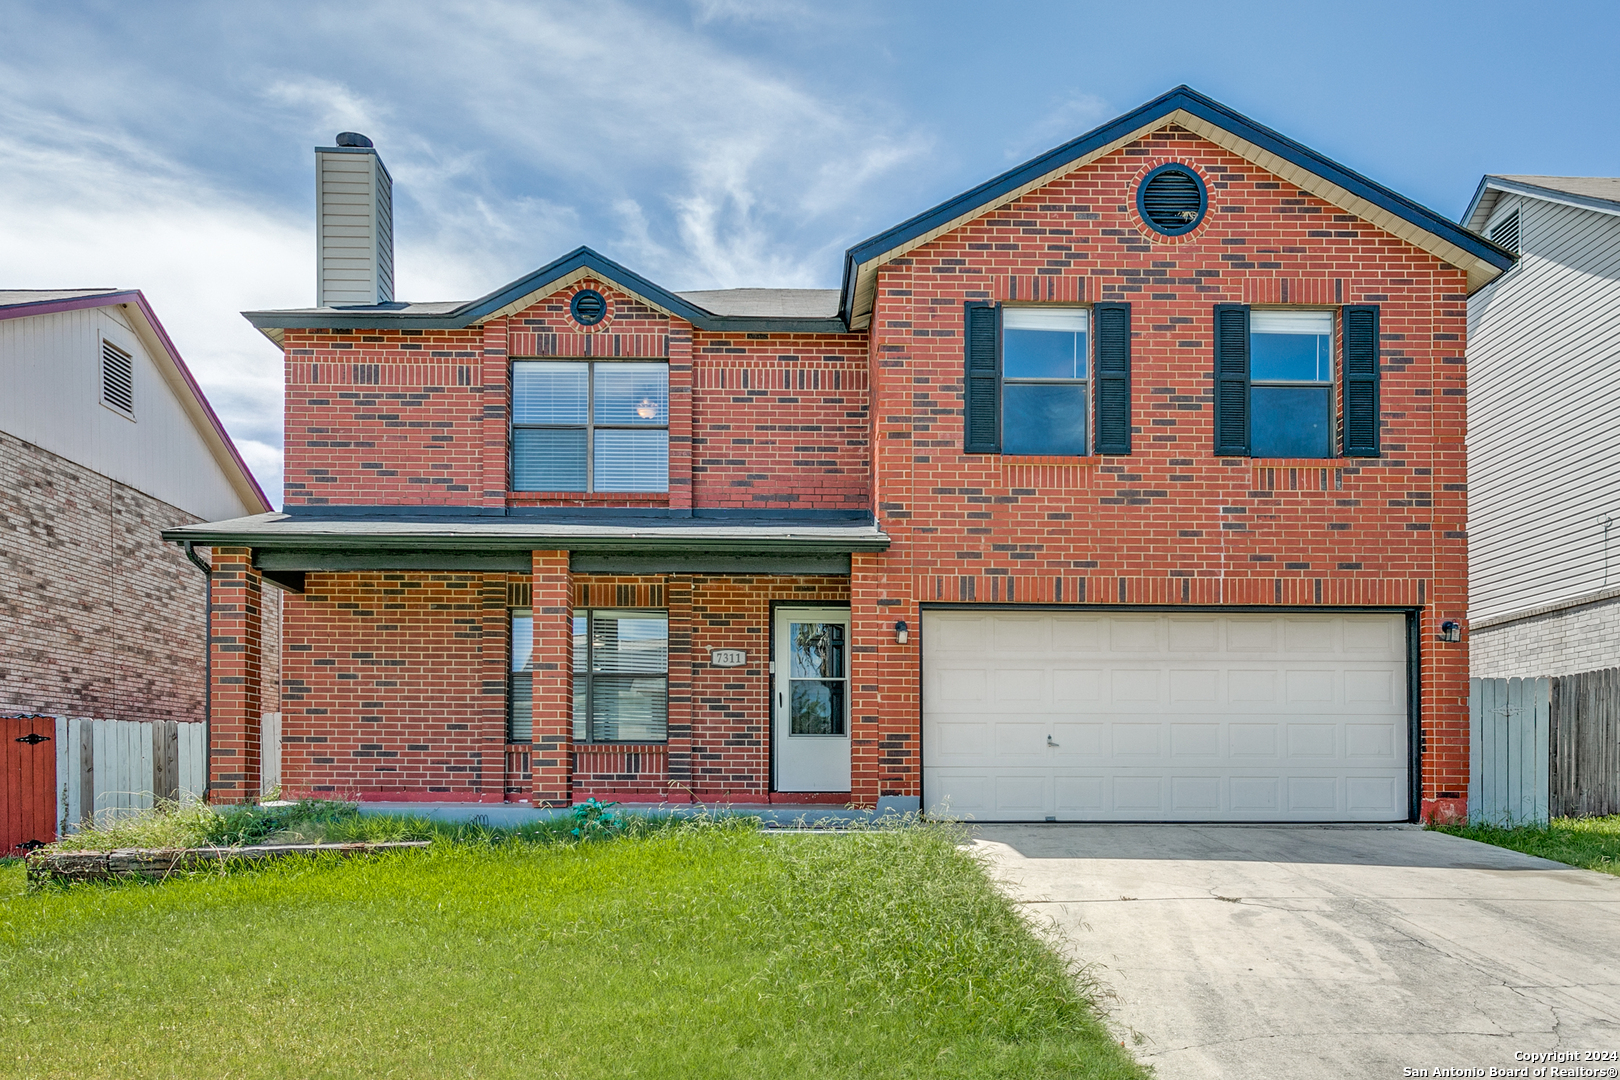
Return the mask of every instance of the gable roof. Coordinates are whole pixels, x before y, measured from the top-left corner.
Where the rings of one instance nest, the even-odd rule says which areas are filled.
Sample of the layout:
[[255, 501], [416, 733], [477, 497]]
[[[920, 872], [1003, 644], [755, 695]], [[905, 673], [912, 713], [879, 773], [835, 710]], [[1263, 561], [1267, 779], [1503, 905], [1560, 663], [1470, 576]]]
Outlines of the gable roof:
[[840, 313], [851, 326], [862, 326], [869, 320], [878, 266], [1012, 200], [1172, 122], [1214, 143], [1466, 271], [1471, 293], [1513, 265], [1512, 255], [1431, 210], [1183, 85], [1081, 136], [850, 248], [846, 254]]
[[1176, 124], [1467, 272], [1470, 293], [1490, 282], [1513, 264], [1514, 256], [1466, 228], [1183, 85], [1130, 112], [848, 249], [836, 305], [829, 304], [831, 290], [738, 289], [673, 293], [585, 246], [474, 301], [244, 312], [246, 318], [279, 345], [283, 328], [340, 329], [385, 328], [459, 329], [523, 309], [542, 296], [587, 276], [600, 279], [706, 331], [844, 333], [865, 328], [870, 319], [877, 269], [886, 262], [1168, 124]]
[[[586, 277], [601, 280], [644, 301], [652, 307], [704, 330], [746, 332], [847, 333], [848, 327], [826, 303], [798, 296], [802, 293], [822, 294], [828, 290], [792, 290], [770, 289], [722, 290], [682, 294], [672, 292], [584, 245], [533, 272], [473, 301], [418, 304], [407, 303], [245, 312], [243, 316], [279, 345], [284, 328], [338, 329], [461, 329], [523, 310], [541, 298]], [[739, 298], [736, 293], [759, 294]]]
[[1563, 177], [1528, 175], [1496, 175], [1487, 174], [1482, 179], [1469, 206], [1459, 220], [1475, 232], [1483, 232], [1502, 194], [1515, 194], [1620, 216], [1620, 178], [1594, 177]]
[[267, 513], [272, 506], [150, 305], [140, 290], [0, 290], [0, 321], [89, 308], [123, 305], [138, 335], [210, 451], [212, 457], [244, 505]]

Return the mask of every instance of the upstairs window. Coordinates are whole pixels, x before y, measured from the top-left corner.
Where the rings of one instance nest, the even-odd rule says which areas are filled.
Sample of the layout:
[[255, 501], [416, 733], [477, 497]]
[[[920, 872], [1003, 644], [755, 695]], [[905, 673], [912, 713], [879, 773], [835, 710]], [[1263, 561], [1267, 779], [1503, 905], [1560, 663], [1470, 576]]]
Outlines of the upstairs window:
[[668, 617], [663, 611], [592, 610], [575, 614], [573, 621], [573, 726], [575, 743], [664, 742], [667, 738]]
[[113, 343], [103, 339], [101, 361], [101, 402], [127, 418], [133, 419], [133, 363], [131, 354]]
[[[1214, 308], [1216, 393], [1214, 453], [1218, 455], [1278, 458], [1378, 457], [1380, 453], [1380, 359], [1379, 308], [1375, 305], [1348, 305], [1339, 310], [1342, 345], [1340, 356], [1334, 355], [1335, 311], [1258, 310], [1239, 304], [1218, 304]], [[1342, 439], [1336, 439], [1336, 424], [1342, 424]]]
[[1084, 309], [1007, 308], [1002, 311], [1002, 453], [1010, 454], [1081, 456], [1087, 454], [1089, 397], [1089, 312]]
[[1293, 458], [1325, 458], [1333, 456], [1333, 352], [1334, 318], [1330, 311], [1253, 311], [1250, 319], [1250, 369], [1251, 456], [1258, 457]]
[[668, 364], [660, 363], [608, 361], [547, 361], [517, 361], [513, 366], [512, 482], [516, 491], [659, 492], [668, 491]]

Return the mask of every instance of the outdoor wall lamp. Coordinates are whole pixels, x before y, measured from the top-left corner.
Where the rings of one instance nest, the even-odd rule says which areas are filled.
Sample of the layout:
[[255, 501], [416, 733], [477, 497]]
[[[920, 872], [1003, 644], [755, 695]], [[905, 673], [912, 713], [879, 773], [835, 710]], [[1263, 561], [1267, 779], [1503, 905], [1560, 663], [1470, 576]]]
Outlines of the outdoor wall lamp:
[[903, 620], [898, 620], [894, 626], [896, 643], [903, 645], [908, 643], [909, 639], [909, 630], [907, 622]]
[[1446, 620], [1441, 623], [1440, 632], [1437, 639], [1444, 642], [1459, 642], [1461, 638], [1461, 624], [1452, 620]]

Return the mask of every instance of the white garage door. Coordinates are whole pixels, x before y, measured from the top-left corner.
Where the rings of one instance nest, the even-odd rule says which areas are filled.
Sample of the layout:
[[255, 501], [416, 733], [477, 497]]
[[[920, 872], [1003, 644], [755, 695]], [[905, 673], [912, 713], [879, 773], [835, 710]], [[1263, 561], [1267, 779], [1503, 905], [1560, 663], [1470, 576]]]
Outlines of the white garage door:
[[929, 810], [977, 820], [1392, 821], [1408, 818], [1408, 723], [1405, 619], [1398, 614], [1029, 613], [1001, 609], [923, 613], [923, 796]]

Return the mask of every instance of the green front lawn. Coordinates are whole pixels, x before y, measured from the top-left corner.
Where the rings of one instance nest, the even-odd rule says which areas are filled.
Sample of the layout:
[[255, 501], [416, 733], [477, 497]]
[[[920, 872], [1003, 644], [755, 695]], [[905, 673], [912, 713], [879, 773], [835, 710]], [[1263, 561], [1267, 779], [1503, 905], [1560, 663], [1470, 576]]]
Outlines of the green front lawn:
[[26, 892], [20, 863], [0, 867], [0, 1074], [69, 1077], [787, 1077], [1145, 1077], [1103, 1030], [1060, 959], [1038, 942], [948, 830], [920, 827], [835, 834], [764, 835], [745, 823], [642, 827], [639, 835], [587, 843], [439, 840], [429, 850], [350, 861], [297, 859], [262, 868], [143, 884], [87, 885]]
[[1554, 819], [1545, 826], [1504, 827], [1478, 824], [1435, 827], [1439, 831], [1596, 871], [1620, 875], [1620, 815], [1606, 817]]

